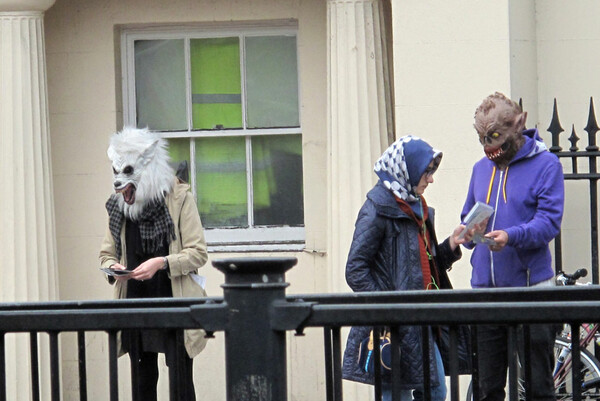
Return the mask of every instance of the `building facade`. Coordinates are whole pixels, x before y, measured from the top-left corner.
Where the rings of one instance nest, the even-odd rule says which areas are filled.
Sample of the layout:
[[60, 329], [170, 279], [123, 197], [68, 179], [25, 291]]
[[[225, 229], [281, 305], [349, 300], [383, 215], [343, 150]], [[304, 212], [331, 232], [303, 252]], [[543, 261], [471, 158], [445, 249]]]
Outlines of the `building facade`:
[[[582, 132], [586, 122], [589, 98], [600, 93], [600, 78], [588, 72], [597, 63], [600, 30], [592, 19], [600, 5], [582, 0], [566, 3], [556, 0], [499, 1], [325, 0], [190, 0], [0, 0], [0, 182], [5, 190], [0, 209], [1, 302], [112, 298], [112, 289], [99, 273], [97, 257], [107, 221], [104, 204], [111, 191], [111, 169], [106, 153], [109, 136], [125, 124], [150, 127], [168, 137], [173, 159], [189, 161], [190, 178], [207, 230], [211, 259], [228, 256], [293, 255], [300, 261], [287, 275], [291, 293], [345, 292], [344, 266], [358, 210], [375, 179], [371, 166], [394, 138], [410, 133], [420, 136], [445, 153], [443, 162], [426, 197], [437, 210], [437, 233], [444, 236], [457, 224], [473, 163], [483, 155], [471, 124], [475, 108], [485, 96], [498, 90], [523, 101], [530, 127], [537, 124], [545, 140], [554, 98], [561, 104], [561, 120]], [[321, 333], [308, 331], [306, 337], [288, 337], [290, 400], [314, 400], [324, 398], [324, 369], [310, 351], [321, 348]], [[224, 399], [223, 338], [217, 335], [195, 362], [196, 388], [210, 399]], [[568, 197], [564, 222], [566, 259], [577, 265], [589, 265], [585, 216], [579, 215], [576, 196]], [[26, 338], [7, 336], [7, 359], [13, 366], [7, 379], [9, 399], [27, 399], [28, 366]], [[89, 337], [90, 377], [105, 378], [90, 382], [90, 399], [106, 399], [106, 334], [98, 333]], [[75, 398], [77, 388], [75, 343], [66, 335], [61, 338], [61, 363], [67, 368], [62, 378], [64, 400]], [[450, 272], [456, 287], [469, 288], [468, 254]], [[220, 296], [223, 277], [208, 264], [204, 268], [209, 295]], [[367, 399], [366, 388], [346, 383], [345, 399]]]

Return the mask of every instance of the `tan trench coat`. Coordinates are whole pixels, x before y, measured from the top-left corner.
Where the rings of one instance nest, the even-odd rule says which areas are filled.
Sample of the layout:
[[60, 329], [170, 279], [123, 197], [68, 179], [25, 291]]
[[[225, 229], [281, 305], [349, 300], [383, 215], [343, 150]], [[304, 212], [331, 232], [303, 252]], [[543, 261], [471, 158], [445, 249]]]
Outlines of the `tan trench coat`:
[[[170, 242], [168, 260], [173, 296], [178, 298], [197, 297], [206, 297], [206, 291], [194, 281], [190, 274], [195, 272], [207, 262], [208, 257], [206, 244], [203, 230], [196, 204], [187, 184], [177, 182], [172, 192], [167, 195], [166, 203], [174, 224], [176, 239]], [[121, 260], [117, 260], [114, 240], [107, 223], [107, 229], [100, 253], [100, 259], [101, 267], [109, 267], [116, 263], [126, 266], [125, 231], [125, 223], [121, 229], [121, 241], [122, 253]], [[204, 348], [207, 341], [204, 330], [184, 330], [184, 342], [187, 353], [192, 358], [199, 354]], [[114, 290], [115, 298], [120, 299], [126, 298], [127, 287], [126, 282], [116, 281]], [[123, 354], [119, 343], [119, 355]]]

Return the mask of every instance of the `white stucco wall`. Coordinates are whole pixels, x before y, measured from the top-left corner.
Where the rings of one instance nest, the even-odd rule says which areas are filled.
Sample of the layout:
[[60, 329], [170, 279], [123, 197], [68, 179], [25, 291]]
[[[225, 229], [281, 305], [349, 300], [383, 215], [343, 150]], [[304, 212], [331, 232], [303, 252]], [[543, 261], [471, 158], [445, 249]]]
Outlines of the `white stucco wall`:
[[[565, 131], [562, 135], [560, 145], [566, 151], [571, 145], [567, 140], [573, 129], [580, 140], [577, 147], [583, 151], [588, 144], [588, 133], [584, 130], [588, 121], [590, 98], [594, 97], [596, 117], [600, 100], [600, 78], [594, 71], [600, 60], [600, 28], [597, 23], [597, 17], [600, 12], [600, 3], [582, 0], [568, 3], [553, 0], [549, 1], [537, 0], [536, 5], [537, 21], [538, 57], [539, 129], [544, 132], [544, 137], [550, 142], [550, 134], [546, 131], [549, 125], [553, 106], [552, 102], [556, 97], [561, 125]], [[570, 270], [590, 266], [590, 224], [588, 199], [589, 189], [587, 181], [575, 182], [571, 181], [566, 184], [566, 206], [563, 222], [563, 236], [564, 270]], [[579, 171], [588, 171], [588, 163], [581, 163]]]
[[537, 30], [535, 0], [509, 0], [510, 59], [511, 83], [511, 97], [516, 100], [523, 99], [523, 106], [528, 113], [528, 127], [535, 126], [537, 121], [538, 94], [537, 47]]

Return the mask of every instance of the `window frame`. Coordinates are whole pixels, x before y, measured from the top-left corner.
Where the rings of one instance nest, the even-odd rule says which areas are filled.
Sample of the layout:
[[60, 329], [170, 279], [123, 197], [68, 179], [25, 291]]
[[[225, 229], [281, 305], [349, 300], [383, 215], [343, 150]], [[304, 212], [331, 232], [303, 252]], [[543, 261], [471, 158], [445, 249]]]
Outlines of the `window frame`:
[[[181, 138], [190, 140], [190, 184], [195, 198], [197, 199], [195, 165], [195, 138], [236, 136], [244, 138], [246, 147], [246, 168], [248, 191], [248, 228], [205, 228], [205, 236], [210, 252], [285, 251], [297, 251], [305, 249], [305, 226], [254, 226], [253, 215], [252, 169], [251, 138], [255, 136], [276, 135], [302, 135], [301, 117], [300, 80], [298, 72], [298, 104], [299, 126], [288, 128], [247, 128], [245, 96], [246, 87], [245, 66], [245, 37], [254, 36], [294, 36], [298, 39], [298, 26], [295, 20], [273, 21], [249, 23], [218, 23], [196, 24], [192, 26], [176, 26], [172, 25], [160, 26], [124, 27], [121, 32], [121, 69], [123, 116], [124, 125], [136, 125], [135, 59], [134, 44], [136, 40], [184, 40], [184, 48], [187, 130], [173, 131], [157, 131], [163, 138], [170, 139]], [[194, 130], [192, 108], [190, 40], [195, 39], [231, 37], [236, 36], [240, 38], [240, 54], [242, 110], [242, 129], [204, 130]]]

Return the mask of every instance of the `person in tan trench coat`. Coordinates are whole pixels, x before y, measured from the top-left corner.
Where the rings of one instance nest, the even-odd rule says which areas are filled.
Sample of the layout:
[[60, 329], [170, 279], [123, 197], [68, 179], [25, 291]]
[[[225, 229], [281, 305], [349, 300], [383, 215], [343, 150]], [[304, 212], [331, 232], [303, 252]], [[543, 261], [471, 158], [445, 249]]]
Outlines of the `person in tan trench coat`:
[[[176, 178], [172, 169], [164, 166], [162, 186], [155, 184], [161, 180], [153, 176], [151, 184], [144, 182], [144, 174], [150, 175], [161, 169], [161, 164], [152, 166], [154, 157], [167, 160], [165, 140], [155, 137], [148, 130], [126, 129], [112, 137], [109, 153], [113, 166], [115, 192], [107, 202], [106, 206], [109, 216], [109, 222], [99, 255], [101, 268], [132, 271], [126, 275], [107, 275], [108, 282], [114, 285], [114, 294], [117, 299], [136, 298], [173, 297], [182, 298], [207, 296], [197, 272], [208, 260], [207, 248], [202, 225], [196, 204], [189, 185]], [[168, 367], [174, 364], [176, 352], [167, 345], [166, 334], [163, 330], [146, 330], [139, 332], [124, 330], [119, 337], [119, 356], [129, 352], [133, 365], [137, 363], [138, 374], [137, 381], [132, 379], [132, 385], [136, 385], [139, 400], [156, 400], [156, 384], [158, 379], [157, 354], [164, 353]], [[188, 387], [182, 392], [189, 394], [184, 400], [195, 400], [192, 361], [206, 346], [205, 332], [200, 329], [184, 330], [184, 346], [188, 357], [184, 369]], [[148, 140], [140, 149], [141, 156], [135, 157], [111, 153], [111, 149], [127, 148], [127, 141], [137, 141], [141, 135], [141, 141]], [[160, 188], [159, 196], [143, 200], [153, 188]], [[134, 209], [138, 201], [146, 202], [139, 210]], [[148, 173], [139, 170], [154, 170]]]

